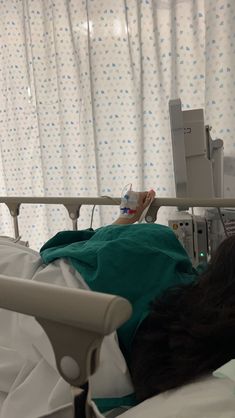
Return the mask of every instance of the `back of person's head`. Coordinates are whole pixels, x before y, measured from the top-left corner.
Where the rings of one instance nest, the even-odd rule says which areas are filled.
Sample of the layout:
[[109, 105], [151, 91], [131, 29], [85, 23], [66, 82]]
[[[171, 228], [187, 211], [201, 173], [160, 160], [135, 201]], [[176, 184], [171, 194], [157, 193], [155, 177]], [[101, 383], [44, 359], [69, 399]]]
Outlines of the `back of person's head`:
[[137, 398], [141, 401], [162, 392], [185, 384], [202, 375], [212, 371], [228, 361], [235, 356], [235, 236], [231, 236], [222, 243], [209, 264], [205, 273], [192, 284], [170, 289], [160, 298], [153, 302], [149, 316], [144, 320], [137, 332], [133, 342], [130, 367]]

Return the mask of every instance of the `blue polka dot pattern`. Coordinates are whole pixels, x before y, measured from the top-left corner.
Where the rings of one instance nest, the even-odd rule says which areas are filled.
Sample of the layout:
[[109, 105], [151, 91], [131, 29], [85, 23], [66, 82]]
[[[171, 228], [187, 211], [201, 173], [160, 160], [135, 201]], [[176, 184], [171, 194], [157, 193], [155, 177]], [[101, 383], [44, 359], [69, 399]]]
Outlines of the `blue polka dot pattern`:
[[[12, 1], [0, 0], [0, 86], [1, 90], [0, 107], [0, 195], [43, 196], [93, 196], [104, 195], [119, 196], [124, 185], [132, 181], [134, 189], [155, 189], [159, 196], [175, 196], [174, 188], [168, 107], [169, 98], [181, 97], [184, 108], [201, 107], [205, 108], [206, 122], [213, 126], [213, 134], [221, 137], [225, 144], [225, 191], [228, 196], [234, 195], [235, 189], [233, 162], [235, 154], [235, 93], [235, 2], [223, 0], [139, 0], [94, 1], [59, 0], [47, 2], [42, 0]], [[33, 247], [37, 248], [57, 230], [71, 227], [64, 208], [29, 207], [25, 205], [21, 210], [20, 224], [24, 239], [28, 239]], [[111, 222], [119, 211], [115, 208], [106, 207], [95, 211], [94, 227]], [[0, 233], [12, 234], [12, 227], [7, 210], [2, 208], [0, 214]], [[80, 227], [89, 226], [91, 208], [84, 207], [81, 211]], [[164, 210], [159, 220], [164, 220], [168, 212]]]

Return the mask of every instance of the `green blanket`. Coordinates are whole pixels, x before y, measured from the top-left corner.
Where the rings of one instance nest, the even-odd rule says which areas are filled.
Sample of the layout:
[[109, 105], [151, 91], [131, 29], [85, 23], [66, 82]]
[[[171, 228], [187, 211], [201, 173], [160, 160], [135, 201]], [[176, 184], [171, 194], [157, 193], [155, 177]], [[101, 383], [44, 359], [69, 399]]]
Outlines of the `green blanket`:
[[187, 254], [172, 230], [165, 226], [154, 224], [136, 224], [132, 225], [112, 225], [94, 230], [72, 231], [60, 232], [45, 244], [41, 250], [41, 256], [46, 264], [58, 258], [67, 257], [73, 266], [80, 273], [90, 288], [95, 291], [119, 295], [129, 300], [133, 308], [132, 317], [118, 331], [120, 346], [127, 360], [129, 355], [132, 341], [138, 326], [148, 313], [150, 308], [150, 303], [155, 297], [159, 297], [168, 287], [191, 282], [197, 274]]

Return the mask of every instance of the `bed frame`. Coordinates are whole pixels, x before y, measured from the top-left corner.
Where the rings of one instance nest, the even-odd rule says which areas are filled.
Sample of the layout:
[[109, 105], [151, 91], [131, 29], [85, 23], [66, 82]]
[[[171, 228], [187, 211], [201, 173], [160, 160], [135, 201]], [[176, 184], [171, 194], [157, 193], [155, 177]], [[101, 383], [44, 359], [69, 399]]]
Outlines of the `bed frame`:
[[[46, 332], [51, 342], [54, 351], [58, 369], [63, 378], [73, 386], [80, 387], [87, 381], [89, 376], [95, 372], [98, 366], [100, 349], [104, 336], [110, 334], [124, 323], [130, 316], [132, 311], [130, 303], [121, 297], [76, 289], [71, 289], [43, 283], [34, 282], [27, 280], [7, 277], [0, 275], [0, 307], [25, 314], [34, 316]], [[40, 197], [36, 198], [18, 197], [0, 197], [0, 203], [7, 205], [13, 218], [16, 239], [19, 235], [18, 218], [21, 204], [61, 204], [65, 206], [72, 221], [73, 229], [77, 229], [77, 222], [81, 205], [120, 205], [120, 198], [111, 198], [106, 197], [96, 198], [53, 198]], [[149, 222], [155, 222], [159, 208], [163, 206], [169, 206], [181, 208], [202, 207], [235, 207], [235, 199], [208, 199], [156, 198], [152, 203], [145, 218]], [[87, 417], [91, 416], [87, 410]]]

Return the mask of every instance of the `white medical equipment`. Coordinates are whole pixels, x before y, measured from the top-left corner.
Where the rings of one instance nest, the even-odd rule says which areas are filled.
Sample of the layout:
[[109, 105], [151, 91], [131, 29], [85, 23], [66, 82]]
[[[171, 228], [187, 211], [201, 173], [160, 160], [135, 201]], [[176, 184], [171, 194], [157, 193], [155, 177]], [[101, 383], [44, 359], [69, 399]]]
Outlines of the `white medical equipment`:
[[[169, 100], [169, 110], [171, 130], [172, 147], [176, 197], [211, 198], [223, 198], [223, 181], [224, 177], [223, 168], [223, 141], [219, 139], [212, 140], [210, 133], [210, 126], [205, 126], [203, 109], [195, 109], [182, 111], [181, 103], [180, 99]], [[218, 246], [228, 233], [227, 227], [235, 222], [235, 214], [234, 210], [220, 209], [222, 210], [209, 209], [201, 216], [195, 216], [184, 211], [190, 208], [180, 207], [180, 211], [168, 223], [182, 243], [195, 265], [201, 262], [206, 262]]]
[[182, 244], [193, 262], [194, 266], [200, 263], [207, 262], [208, 254], [208, 235], [207, 222], [205, 218], [198, 216], [193, 216], [185, 211], [182, 216], [180, 213], [178, 218], [170, 219], [167, 224], [171, 227]]
[[171, 127], [171, 131], [173, 158], [175, 182], [176, 193], [176, 197], [211, 198], [218, 197], [223, 198], [223, 141], [219, 139], [212, 140], [209, 126], [205, 126], [203, 109], [195, 109], [182, 111], [180, 99], [169, 100], [169, 111]]

